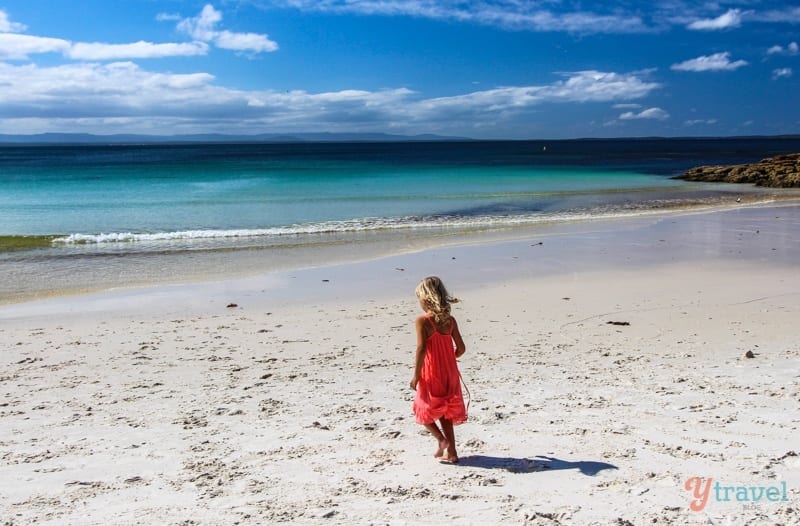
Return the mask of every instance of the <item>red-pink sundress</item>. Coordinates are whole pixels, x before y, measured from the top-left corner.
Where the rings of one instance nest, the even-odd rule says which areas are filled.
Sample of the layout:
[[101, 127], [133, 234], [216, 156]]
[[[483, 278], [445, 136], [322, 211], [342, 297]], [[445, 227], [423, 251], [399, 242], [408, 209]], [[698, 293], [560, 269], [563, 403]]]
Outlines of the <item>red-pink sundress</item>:
[[452, 336], [453, 322], [450, 323], [450, 332], [446, 334], [438, 332], [433, 320], [427, 317], [434, 331], [425, 343], [426, 351], [413, 405], [416, 422], [422, 424], [432, 423], [443, 417], [457, 424], [467, 421], [467, 414], [462, 394], [460, 376], [456, 360], [454, 342]]

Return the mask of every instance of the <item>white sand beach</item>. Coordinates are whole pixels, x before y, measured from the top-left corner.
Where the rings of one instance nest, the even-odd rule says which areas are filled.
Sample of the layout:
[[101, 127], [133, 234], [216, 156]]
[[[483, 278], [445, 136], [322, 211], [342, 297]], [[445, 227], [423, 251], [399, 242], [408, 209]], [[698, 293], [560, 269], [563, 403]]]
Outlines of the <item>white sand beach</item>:
[[[784, 203], [593, 223], [516, 235], [516, 239], [451, 245], [377, 259], [212, 282], [153, 286], [61, 297], [0, 307], [0, 359], [0, 515], [3, 524], [161, 524], [190, 525], [298, 523], [307, 524], [800, 524], [800, 339], [800, 205]], [[470, 394], [469, 421], [456, 428], [461, 463], [442, 465], [432, 457], [436, 442], [414, 421], [411, 411], [416, 282], [436, 273], [463, 302], [453, 306], [468, 348], [459, 365]], [[702, 477], [708, 491], [702, 511], [689, 509], [698, 496], [684, 486], [691, 477]]]

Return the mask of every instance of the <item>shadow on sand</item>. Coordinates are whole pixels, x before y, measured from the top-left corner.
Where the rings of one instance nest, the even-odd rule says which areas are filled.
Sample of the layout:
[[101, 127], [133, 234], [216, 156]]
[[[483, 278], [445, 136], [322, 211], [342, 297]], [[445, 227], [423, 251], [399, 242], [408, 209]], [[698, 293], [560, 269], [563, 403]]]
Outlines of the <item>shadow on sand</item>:
[[603, 470], [612, 469], [619, 469], [614, 465], [605, 462], [587, 461], [566, 461], [552, 457], [540, 456], [529, 458], [498, 457], [479, 455], [461, 456], [457, 465], [462, 466], [504, 470], [513, 473], [530, 473], [543, 471], [576, 469], [585, 475], [594, 476]]

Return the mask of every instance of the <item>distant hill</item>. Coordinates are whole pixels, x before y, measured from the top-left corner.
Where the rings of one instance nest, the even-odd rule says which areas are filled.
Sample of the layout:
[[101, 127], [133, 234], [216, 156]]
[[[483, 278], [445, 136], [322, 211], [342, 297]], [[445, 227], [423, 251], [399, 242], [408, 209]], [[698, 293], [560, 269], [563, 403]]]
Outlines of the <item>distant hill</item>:
[[[220, 143], [291, 143], [348, 142], [424, 142], [477, 141], [468, 137], [428, 134], [406, 135], [379, 133], [342, 133], [318, 132], [314, 133], [234, 135], [222, 134], [147, 135], [141, 134], [124, 134], [102, 135], [83, 133], [48, 133], [24, 135], [0, 134], [0, 145], [18, 144], [43, 145], [61, 144], [72, 145], [89, 144], [110, 145]], [[760, 139], [800, 139], [800, 135], [788, 135], [760, 136], [733, 136], [717, 137], [713, 136], [681, 137], [623, 137], [601, 138], [545, 139], [535, 139], [539, 141], [555, 142], [650, 141], [688, 140], [688, 141]], [[535, 140], [533, 139], [508, 139], [512, 140]]]
[[426, 134], [409, 136], [380, 133], [308, 133], [286, 134], [231, 135], [221, 134], [199, 134], [164, 136], [128, 134], [100, 135], [77, 133], [44, 133], [28, 135], [10, 135], [0, 134], [0, 144], [148, 144], [171, 143], [260, 143], [323, 142], [386, 142], [463, 141], [473, 140], [465, 137], [455, 137]]

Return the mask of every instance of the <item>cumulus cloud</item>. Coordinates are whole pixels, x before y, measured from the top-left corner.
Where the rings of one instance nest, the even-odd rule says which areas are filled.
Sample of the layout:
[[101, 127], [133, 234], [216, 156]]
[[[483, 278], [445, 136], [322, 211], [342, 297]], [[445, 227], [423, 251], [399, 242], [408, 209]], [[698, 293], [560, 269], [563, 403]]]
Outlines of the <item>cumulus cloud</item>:
[[687, 28], [691, 30], [704, 30], [709, 31], [720, 30], [739, 27], [742, 21], [742, 11], [738, 9], [730, 9], [725, 13], [713, 19], [700, 19], [688, 24]]
[[443, 97], [429, 98], [405, 88], [377, 90], [345, 90], [317, 93], [303, 91], [241, 90], [215, 85], [213, 76], [207, 73], [177, 74], [155, 72], [125, 61], [109, 63], [76, 63], [53, 67], [0, 63], [0, 98], [4, 105], [4, 120], [0, 122], [0, 132], [20, 133], [16, 126], [44, 126], [47, 122], [50, 129], [81, 129], [86, 131], [175, 133], [220, 131], [246, 133], [319, 129], [350, 131], [379, 128], [418, 132], [435, 130], [450, 131], [469, 129], [491, 122], [500, 125], [522, 125], [540, 105], [601, 102], [621, 102], [643, 98], [660, 86], [631, 73], [585, 71], [563, 74], [558, 80], [546, 85], [504, 87]]
[[563, 12], [555, 12], [541, 8], [539, 2], [504, 1], [500, 2], [465, 2], [456, 0], [363, 0], [356, 2], [349, 0], [281, 0], [274, 3], [304, 11], [392, 16], [405, 16], [462, 22], [469, 22], [515, 30], [525, 30], [541, 32], [600, 33], [637, 33], [651, 30], [638, 14], [627, 14], [615, 9], [605, 13], [580, 10]]
[[794, 74], [792, 68], [780, 68], [773, 70], [772, 79], [786, 78], [790, 77]]
[[663, 109], [657, 107], [653, 107], [637, 113], [633, 112], [625, 112], [619, 116], [619, 120], [639, 120], [646, 119], [665, 120], [669, 118], [669, 114]]
[[702, 56], [672, 65], [670, 69], [678, 71], [704, 72], [709, 71], [733, 71], [741, 67], [748, 65], [747, 61], [742, 60], [730, 61], [730, 53], [726, 52], [722, 52], [707, 56]]
[[278, 47], [277, 43], [269, 39], [268, 35], [253, 33], [237, 33], [225, 30], [217, 30], [217, 26], [222, 20], [222, 13], [209, 4], [206, 4], [198, 16], [183, 19], [178, 24], [178, 29], [196, 40], [212, 43], [219, 48], [240, 51], [245, 51], [257, 53], [277, 51]]

